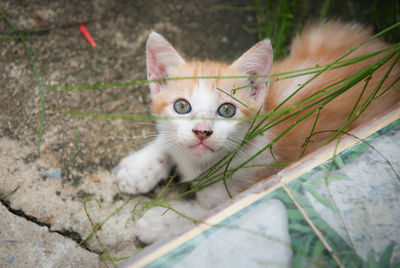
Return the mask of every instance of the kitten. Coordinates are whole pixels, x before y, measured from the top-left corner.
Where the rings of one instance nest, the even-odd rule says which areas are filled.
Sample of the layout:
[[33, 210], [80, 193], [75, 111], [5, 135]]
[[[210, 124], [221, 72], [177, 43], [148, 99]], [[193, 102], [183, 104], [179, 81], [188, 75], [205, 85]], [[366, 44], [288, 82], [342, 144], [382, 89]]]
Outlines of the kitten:
[[[157, 121], [158, 136], [153, 142], [127, 156], [120, 162], [117, 179], [120, 190], [128, 194], [146, 193], [156, 186], [160, 180], [166, 179], [173, 165], [177, 166], [182, 181], [190, 181], [200, 175], [228, 153], [236, 149], [246, 135], [252, 120], [226, 120], [253, 116], [271, 111], [300, 86], [314, 75], [313, 74], [269, 83], [262, 83], [238, 90], [233, 97], [229, 96], [234, 88], [265, 81], [266, 77], [221, 79], [202, 79], [170, 80], [162, 82], [152, 82], [150, 86], [153, 115], [172, 118]], [[259, 42], [231, 64], [208, 61], [190, 61], [183, 59], [171, 45], [160, 35], [154, 32], [149, 35], [146, 50], [148, 80], [170, 77], [226, 76], [265, 75], [331, 63], [357, 45], [371, 36], [370, 31], [358, 25], [331, 21], [318, 26], [310, 26], [294, 39], [290, 54], [287, 58], [272, 65], [273, 53], [270, 41], [264, 40]], [[277, 163], [287, 163], [299, 159], [316, 118], [317, 112], [298, 124], [272, 146], [272, 150], [265, 150], [246, 165], [263, 165]], [[321, 109], [314, 133], [326, 130], [337, 130], [344, 124], [366, 82], [361, 81]], [[182, 227], [187, 221], [180, 216], [170, 211], [162, 215], [166, 209], [156, 207], [148, 211], [137, 223], [140, 239], [146, 243], [150, 243]], [[179, 200], [169, 203], [172, 207], [192, 218], [198, 218], [205, 214], [208, 210], [229, 199], [229, 195], [223, 183], [219, 182], [197, 192], [197, 200]], [[282, 106], [284, 108], [297, 103], [311, 94], [323, 88], [360, 71], [383, 57], [384, 53], [361, 62], [344, 67], [327, 71], [318, 76]], [[256, 137], [241, 147], [229, 167], [236, 167], [270, 143], [277, 136], [307, 112], [307, 110]], [[278, 168], [252, 167], [238, 170], [226, 184], [232, 196], [276, 172]], [[398, 104], [400, 94], [391, 89], [371, 103], [368, 108], [348, 129], [352, 128]], [[373, 73], [360, 103], [364, 101], [378, 84], [393, 61], [390, 61]], [[349, 55], [346, 59], [368, 54], [387, 47], [384, 42], [376, 39], [369, 42]], [[306, 151], [308, 153], [322, 146], [334, 132], [316, 134], [312, 137]], [[398, 63], [383, 84], [381, 91], [390, 86], [400, 75], [400, 68]]]

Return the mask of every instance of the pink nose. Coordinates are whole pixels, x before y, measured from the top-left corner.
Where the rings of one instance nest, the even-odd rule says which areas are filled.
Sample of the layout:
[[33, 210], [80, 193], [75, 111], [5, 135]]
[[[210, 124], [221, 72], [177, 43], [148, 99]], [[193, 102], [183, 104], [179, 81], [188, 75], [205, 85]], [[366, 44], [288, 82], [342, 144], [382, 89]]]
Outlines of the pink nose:
[[213, 132], [210, 125], [207, 123], [204, 122], [196, 124], [192, 130], [192, 131], [197, 138], [201, 141], [205, 140], [213, 134]]

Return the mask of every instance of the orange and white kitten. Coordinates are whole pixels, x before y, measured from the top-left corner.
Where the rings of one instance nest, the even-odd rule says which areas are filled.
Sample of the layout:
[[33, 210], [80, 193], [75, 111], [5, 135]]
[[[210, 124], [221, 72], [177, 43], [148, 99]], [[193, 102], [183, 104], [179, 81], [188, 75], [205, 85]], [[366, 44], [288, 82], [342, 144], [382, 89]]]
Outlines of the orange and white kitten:
[[[307, 75], [241, 89], [234, 95], [235, 99], [220, 91], [231, 93], [232, 89], [254, 83], [264, 81], [268, 78], [204, 79], [170, 80], [165, 82], [154, 82], [150, 84], [153, 115], [172, 118], [157, 121], [158, 136], [153, 142], [127, 156], [120, 162], [117, 177], [120, 190], [128, 194], [146, 193], [156, 186], [159, 181], [167, 178], [172, 166], [176, 165], [183, 181], [190, 181], [202, 173], [241, 143], [250, 125], [251, 121], [227, 120], [255, 115], [261, 109], [262, 114], [271, 111], [313, 75]], [[183, 59], [171, 45], [160, 35], [153, 32], [149, 37], [146, 49], [148, 80], [171, 77], [265, 75], [331, 63], [357, 45], [372, 36], [369, 30], [355, 24], [346, 24], [338, 22], [328, 22], [322, 25], [308, 27], [294, 39], [289, 57], [273, 65], [273, 52], [269, 40], [259, 42], [231, 64], [208, 61], [190, 61]], [[263, 165], [276, 163], [276, 161], [289, 162], [297, 160], [301, 153], [302, 147], [315, 121], [315, 113], [292, 129], [273, 146], [274, 158], [267, 149], [247, 165]], [[322, 108], [316, 126], [315, 132], [326, 130], [337, 130], [344, 124], [366, 83], [362, 81]], [[164, 214], [165, 208], [152, 208], [137, 223], [139, 237], [143, 242], [150, 243], [179, 229], [186, 224], [186, 220], [170, 211]], [[196, 200], [179, 200], [170, 203], [174, 208], [192, 218], [199, 218], [209, 210], [230, 198], [223, 184], [219, 182], [198, 192]], [[355, 74], [383, 57], [384, 53], [361, 62], [344, 67], [324, 72], [288, 101], [283, 107], [294, 104], [313, 93], [350, 75]], [[267, 145], [278, 135], [304, 114], [300, 115], [286, 121], [252, 140], [242, 147], [229, 166], [234, 167], [242, 163]], [[238, 170], [228, 182], [229, 191], [234, 195], [276, 171], [263, 167], [255, 167]], [[348, 128], [351, 128], [398, 104], [400, 94], [391, 89], [372, 102], [364, 114]], [[389, 46], [380, 40], [372, 40], [345, 58], [351, 58], [371, 53]], [[373, 73], [360, 103], [366, 99], [377, 85], [391, 64], [390, 62]], [[331, 133], [314, 135], [308, 147], [307, 153], [321, 147]], [[391, 85], [400, 75], [400, 68], [398, 63], [384, 83], [381, 90]]]

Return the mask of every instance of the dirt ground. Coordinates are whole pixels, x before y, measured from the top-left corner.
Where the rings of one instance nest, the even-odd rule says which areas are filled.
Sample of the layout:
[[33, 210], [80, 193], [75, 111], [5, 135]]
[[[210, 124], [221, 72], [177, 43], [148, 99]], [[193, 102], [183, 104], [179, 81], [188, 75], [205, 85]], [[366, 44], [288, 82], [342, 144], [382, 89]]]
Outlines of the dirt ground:
[[[41, 106], [39, 90], [32, 66], [23, 43], [16, 39], [1, 39], [0, 85], [0, 200], [6, 210], [0, 210], [25, 219], [36, 226], [46, 227], [48, 233], [58, 233], [68, 240], [78, 242], [91, 232], [91, 224], [84, 210], [83, 200], [91, 195], [101, 202], [101, 209], [94, 200], [87, 203], [87, 209], [94, 223], [101, 222], [126, 200], [127, 196], [119, 193], [111, 171], [125, 155], [150, 139], [154, 131], [152, 124], [125, 120], [111, 120], [87, 118], [69, 115], [68, 110], [78, 110], [103, 113], [130, 114], [148, 114], [149, 93], [146, 86], [131, 86], [96, 90], [74, 91], [46, 91], [46, 85], [71, 85], [118, 82], [146, 79], [145, 64], [145, 42], [151, 29], [161, 33], [184, 55], [189, 58], [196, 57], [231, 61], [256, 42], [256, 35], [244, 31], [243, 25], [251, 26], [255, 23], [252, 13], [227, 11], [216, 8], [215, 4], [225, 4], [233, 6], [246, 6], [248, 1], [160, 1], [110, 1], [102, 0], [80, 1], [18, 1], [6, 0], [0, 2], [0, 8], [19, 30], [38, 29], [43, 26], [49, 30], [26, 36], [33, 37], [26, 42], [32, 53], [43, 89], [45, 117], [43, 137], [39, 151], [37, 147], [38, 135], [41, 123]], [[102, 254], [105, 248], [110, 257], [131, 256], [140, 245], [135, 238], [134, 224], [130, 219], [130, 212], [135, 202], [147, 197], [141, 196], [136, 198], [104, 224], [98, 234], [103, 246], [92, 237], [83, 247], [91, 254]], [[46, 247], [47, 238], [33, 244], [26, 241], [6, 245], [0, 243], [0, 266], [13, 267], [45, 266], [57, 263], [44, 257], [27, 263], [21, 261], [22, 256], [18, 255], [22, 248]], [[98, 46], [92, 48], [79, 31], [78, 26], [84, 22]], [[0, 35], [13, 35], [13, 30], [4, 19], [0, 19]], [[12, 236], [4, 227], [0, 232], [0, 240]], [[62, 261], [65, 256], [61, 254], [57, 261]]]

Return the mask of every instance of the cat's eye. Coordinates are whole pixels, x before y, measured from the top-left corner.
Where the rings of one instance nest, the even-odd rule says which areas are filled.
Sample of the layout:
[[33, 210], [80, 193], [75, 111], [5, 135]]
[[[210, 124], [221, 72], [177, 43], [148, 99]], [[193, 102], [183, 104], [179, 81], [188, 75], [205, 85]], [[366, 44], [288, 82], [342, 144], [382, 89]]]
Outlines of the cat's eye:
[[191, 110], [191, 106], [189, 102], [183, 99], [179, 99], [174, 102], [173, 107], [176, 113], [181, 114], [186, 114], [190, 112]]
[[228, 103], [224, 103], [218, 108], [217, 112], [220, 116], [225, 118], [229, 118], [233, 117], [236, 113], [236, 107], [232, 104]]

